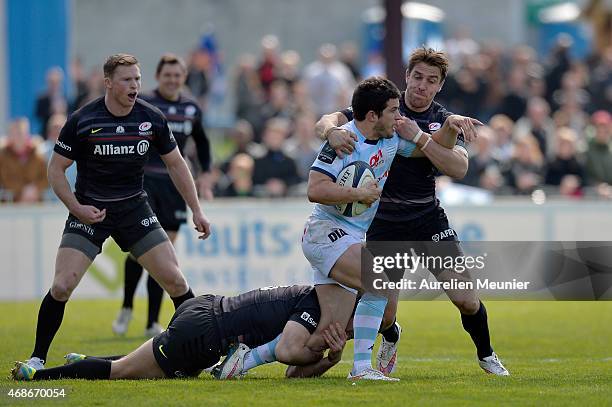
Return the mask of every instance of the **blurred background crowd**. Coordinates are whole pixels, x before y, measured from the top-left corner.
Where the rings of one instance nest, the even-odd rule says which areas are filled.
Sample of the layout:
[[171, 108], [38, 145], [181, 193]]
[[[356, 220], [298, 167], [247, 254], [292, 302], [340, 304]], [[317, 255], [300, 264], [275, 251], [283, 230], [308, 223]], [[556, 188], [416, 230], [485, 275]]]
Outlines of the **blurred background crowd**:
[[[571, 55], [572, 37], [558, 34], [549, 54], [541, 55], [528, 45], [506, 46], [499, 42], [471, 38], [467, 29], [460, 29], [440, 44], [450, 57], [450, 72], [436, 100], [453, 112], [478, 118], [487, 125], [479, 128], [477, 140], [468, 146], [470, 156], [468, 173], [463, 180], [440, 179], [440, 192], [451, 191], [450, 196], [479, 197], [534, 195], [570, 199], [609, 199], [612, 195], [612, 49], [609, 41], [592, 48], [591, 52], [579, 59]], [[231, 100], [231, 120], [223, 126], [204, 124], [213, 146], [215, 195], [219, 197], [279, 197], [303, 195], [310, 167], [321, 143], [313, 130], [320, 115], [348, 107], [355, 84], [364, 77], [384, 73], [384, 62], [374, 57], [364, 58], [357, 43], [321, 44], [316, 61], [304, 60], [298, 51], [284, 48], [281, 39], [271, 34], [261, 38], [261, 48], [240, 56], [234, 66], [221, 67], [218, 50], [205, 40], [185, 56], [189, 69], [185, 90], [198, 100], [209, 119], [216, 112], [218, 98]], [[46, 165], [60, 131], [70, 113], [104, 93], [102, 71], [99, 66], [86, 70], [79, 59], [74, 59], [68, 73], [57, 67], [47, 70], [46, 89], [41, 89], [35, 104], [36, 123], [22, 117], [11, 120], [0, 142], [0, 201], [36, 203], [55, 199], [46, 182]], [[74, 165], [68, 172], [69, 181], [74, 183]], [[148, 82], [143, 90], [153, 88]], [[406, 84], [398, 83], [402, 91]]]

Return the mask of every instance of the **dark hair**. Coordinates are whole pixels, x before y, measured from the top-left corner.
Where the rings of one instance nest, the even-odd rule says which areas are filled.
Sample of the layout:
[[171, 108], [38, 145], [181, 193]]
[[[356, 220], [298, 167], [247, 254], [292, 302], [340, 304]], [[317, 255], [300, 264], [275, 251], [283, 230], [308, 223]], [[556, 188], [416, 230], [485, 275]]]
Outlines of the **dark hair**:
[[370, 77], [359, 83], [353, 94], [352, 101], [352, 106], [354, 118], [359, 121], [364, 120], [368, 112], [372, 111], [380, 116], [387, 105], [388, 100], [393, 99], [400, 99], [400, 93], [397, 87], [388, 79], [380, 77]]
[[138, 65], [138, 60], [133, 56], [128, 54], [122, 53], [109, 56], [103, 66], [104, 76], [110, 78], [113, 74], [118, 66], [125, 66]]
[[448, 70], [449, 63], [447, 55], [443, 52], [422, 46], [411, 53], [408, 63], [407, 73], [409, 74], [417, 64], [422, 62], [428, 65], [439, 68], [441, 75], [441, 81], [445, 80]]
[[167, 53], [162, 55], [157, 65], [156, 70], [156, 75], [159, 75], [166, 64], [171, 65], [177, 64], [180, 65], [184, 72], [187, 72], [187, 67], [183, 59], [176, 55], [171, 53]]

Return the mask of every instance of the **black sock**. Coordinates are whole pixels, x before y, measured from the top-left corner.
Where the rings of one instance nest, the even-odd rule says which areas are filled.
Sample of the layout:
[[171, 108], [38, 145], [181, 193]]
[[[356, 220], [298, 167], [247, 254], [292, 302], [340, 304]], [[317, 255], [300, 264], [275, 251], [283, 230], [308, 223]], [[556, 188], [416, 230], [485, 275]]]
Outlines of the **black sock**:
[[146, 328], [150, 328], [152, 325], [158, 321], [164, 292], [160, 285], [149, 275], [147, 280], [148, 302], [148, 318]]
[[189, 299], [194, 298], [195, 296], [191, 288], [189, 288], [187, 292], [184, 294], [180, 296], [176, 297], [171, 297], [175, 307], [175, 310], [184, 302]]
[[94, 379], [110, 379], [111, 367], [111, 361], [92, 358], [88, 358], [71, 364], [53, 368], [37, 370], [32, 380], [50, 380], [68, 378]]
[[138, 285], [143, 269], [141, 265], [135, 260], [130, 256], [128, 255], [125, 261], [124, 276], [124, 289], [123, 308], [133, 308], [133, 303], [134, 295]]
[[490, 338], [487, 319], [487, 313], [484, 304], [480, 301], [480, 307], [477, 313], [473, 315], [467, 315], [461, 314], [462, 324], [466, 332], [469, 333], [477, 349], [478, 358], [482, 360], [484, 358], [492, 355], [493, 351], [490, 342]]
[[393, 324], [389, 327], [383, 331], [380, 331], [380, 332], [387, 342], [396, 343], [399, 339], [399, 329], [396, 323], [395, 324], [396, 320], [394, 320]]
[[58, 301], [52, 297], [49, 291], [44, 298], [39, 309], [36, 332], [36, 337], [34, 350], [31, 357], [37, 357], [43, 360], [47, 360], [47, 355], [50, 345], [62, 322], [65, 308], [66, 302]]

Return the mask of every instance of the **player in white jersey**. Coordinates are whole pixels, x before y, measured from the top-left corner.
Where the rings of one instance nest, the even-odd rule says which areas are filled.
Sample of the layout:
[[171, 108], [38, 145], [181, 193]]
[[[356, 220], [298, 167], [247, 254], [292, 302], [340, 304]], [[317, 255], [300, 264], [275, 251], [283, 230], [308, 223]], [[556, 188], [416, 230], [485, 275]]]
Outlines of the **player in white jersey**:
[[[347, 323], [352, 312], [357, 290], [364, 292], [357, 305], [353, 322], [355, 342], [354, 363], [349, 379], [394, 380], [371, 367], [371, 354], [387, 300], [387, 296], [397, 294], [369, 291], [361, 282], [362, 244], [367, 230], [375, 215], [379, 197], [395, 154], [414, 157], [422, 156], [422, 150], [435, 141], [428, 137], [420, 137], [423, 133], [415, 122], [402, 116], [399, 111], [399, 92], [395, 85], [386, 79], [374, 77], [360, 83], [353, 94], [352, 105], [355, 121], [347, 123], [346, 128], [357, 134], [358, 138], [354, 152], [341, 160], [326, 142], [311, 169], [308, 188], [309, 200], [318, 203], [306, 224], [302, 245], [304, 253], [313, 267], [314, 279], [322, 311], [322, 322], [338, 321], [341, 325]], [[354, 161], [364, 161], [372, 167], [377, 182], [358, 188], [341, 187], [335, 183], [336, 177], [345, 166]], [[371, 207], [359, 216], [347, 217], [341, 215], [334, 205], [360, 201]], [[456, 137], [456, 133], [445, 124], [441, 130], [450, 137]], [[314, 334], [310, 344], [314, 349], [319, 345]]]

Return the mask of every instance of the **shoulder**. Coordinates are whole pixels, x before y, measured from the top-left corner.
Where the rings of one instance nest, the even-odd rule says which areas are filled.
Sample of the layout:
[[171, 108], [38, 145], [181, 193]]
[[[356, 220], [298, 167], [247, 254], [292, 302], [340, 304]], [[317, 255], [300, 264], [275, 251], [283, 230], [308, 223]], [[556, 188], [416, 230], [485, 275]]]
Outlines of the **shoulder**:
[[444, 120], [449, 116], [453, 114], [453, 113], [447, 110], [444, 106], [439, 103], [433, 100], [431, 110], [431, 114], [432, 118], [444, 118]]
[[180, 96], [179, 103], [184, 106], [186, 116], [202, 116], [202, 111], [197, 102], [194, 98], [187, 94], [181, 93]]
[[149, 103], [153, 103], [155, 101], [156, 97], [156, 95], [154, 91], [151, 90], [149, 91], [138, 94], [138, 98]]

